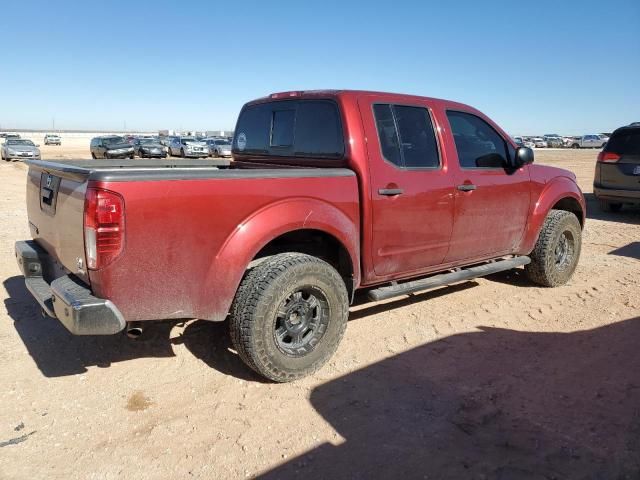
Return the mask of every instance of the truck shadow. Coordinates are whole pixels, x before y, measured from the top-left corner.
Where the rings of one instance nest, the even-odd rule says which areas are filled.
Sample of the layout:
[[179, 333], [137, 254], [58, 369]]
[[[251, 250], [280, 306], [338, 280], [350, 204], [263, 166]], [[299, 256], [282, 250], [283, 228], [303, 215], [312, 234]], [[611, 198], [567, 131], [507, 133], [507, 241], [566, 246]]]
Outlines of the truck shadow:
[[86, 372], [88, 366], [108, 367], [113, 363], [144, 357], [170, 357], [174, 356], [169, 337], [169, 331], [179, 322], [173, 321], [161, 322], [155, 325], [146, 341], [140, 343], [128, 340], [124, 335], [100, 336], [86, 336], [80, 337], [70, 334], [58, 320], [42, 316], [40, 308], [26, 288], [23, 276], [15, 276], [5, 280], [3, 284], [8, 294], [5, 304], [8, 314], [14, 321], [14, 327], [40, 371], [47, 377], [55, 377], [79, 374]]
[[260, 479], [319, 478], [555, 479], [640, 478], [640, 316], [600, 328], [572, 333], [536, 333], [483, 327], [477, 332], [454, 335], [413, 349], [316, 387], [310, 395], [310, 402], [321, 416], [346, 440], [340, 444], [324, 443], [264, 474]]
[[4, 303], [9, 316], [14, 320], [14, 327], [40, 371], [46, 378], [82, 374], [91, 366], [106, 368], [113, 363], [128, 361], [138, 358], [158, 358], [175, 356], [173, 345], [183, 345], [197, 358], [221, 373], [248, 380], [260, 382], [265, 381], [249, 369], [231, 349], [227, 322], [188, 321], [180, 336], [171, 338], [171, 331], [184, 320], [168, 320], [156, 322], [145, 322], [145, 331], [139, 340], [130, 340], [123, 334], [104, 336], [74, 336], [56, 319], [42, 316], [40, 307], [26, 288], [23, 276], [15, 276], [5, 280], [3, 284], [9, 296]]

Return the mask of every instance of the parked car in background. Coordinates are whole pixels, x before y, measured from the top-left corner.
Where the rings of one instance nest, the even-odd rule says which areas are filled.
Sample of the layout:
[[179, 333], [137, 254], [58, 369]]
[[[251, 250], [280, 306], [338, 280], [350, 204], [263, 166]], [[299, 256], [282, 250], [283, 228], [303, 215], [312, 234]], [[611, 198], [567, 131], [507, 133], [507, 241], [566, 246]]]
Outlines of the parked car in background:
[[561, 148], [563, 145], [563, 141], [561, 137], [557, 135], [546, 135], [542, 138], [546, 141], [546, 146], [550, 148]]
[[22, 137], [18, 134], [14, 133], [7, 133], [4, 138], [7, 139], [19, 139]]
[[140, 138], [135, 139], [133, 144], [134, 150], [134, 154], [142, 158], [166, 158], [167, 154], [166, 148], [156, 139], [152, 137]]
[[613, 132], [609, 140], [599, 154], [596, 165], [594, 180], [594, 195], [599, 201], [600, 207], [605, 211], [619, 211], [625, 203], [640, 203], [640, 125], [622, 127]]
[[114, 158], [134, 158], [134, 147], [130, 144], [122, 136], [102, 136], [91, 139], [90, 148], [92, 158], [103, 158], [107, 159]]
[[543, 148], [547, 147], [547, 142], [541, 137], [533, 137], [531, 140], [531, 141], [534, 145], [535, 148]]
[[593, 134], [589, 135], [585, 135], [576, 137], [575, 136], [570, 148], [602, 148], [607, 142], [602, 138], [599, 135]]
[[[30, 161], [26, 194], [31, 240], [15, 242], [15, 254], [28, 289], [49, 316], [57, 317], [72, 334], [112, 335], [139, 326], [147, 320], [183, 319], [226, 320], [234, 348], [248, 367], [275, 382], [290, 382], [315, 372], [331, 358], [343, 337], [355, 291], [363, 288], [373, 302], [427, 290], [518, 267], [532, 282], [549, 287], [563, 285], [573, 277], [580, 255], [586, 203], [571, 171], [533, 163], [533, 150], [516, 147], [500, 127], [471, 106], [432, 98], [362, 91], [281, 92], [246, 104], [239, 115], [233, 146], [234, 163], [223, 160], [185, 161], [178, 170], [171, 161], [158, 161], [156, 167], [130, 168], [130, 162], [54, 161]], [[373, 330], [368, 341], [373, 349], [382, 345]], [[43, 178], [52, 186], [42, 189]]]
[[193, 158], [203, 158], [209, 156], [209, 149], [207, 144], [199, 141], [193, 137], [175, 137], [169, 145], [168, 148], [168, 156], [179, 156], [184, 158], [188, 157]]
[[174, 138], [178, 138], [174, 136], [160, 136], [159, 138], [159, 142], [164, 146], [165, 146], [167, 150], [169, 145]]
[[516, 137], [512, 137], [514, 141], [514, 143], [520, 147], [524, 146], [524, 141], [523, 137], [517, 136]]
[[209, 148], [209, 156], [218, 157], [231, 157], [231, 142], [226, 139], [214, 138], [208, 138], [203, 140], [207, 144]]
[[39, 145], [34, 144], [31, 140], [18, 138], [7, 137], [0, 151], [0, 157], [5, 161], [20, 159], [41, 159], [41, 153], [39, 149]]
[[59, 135], [55, 134], [46, 134], [44, 138], [44, 144], [47, 145], [61, 145], [61, 138]]

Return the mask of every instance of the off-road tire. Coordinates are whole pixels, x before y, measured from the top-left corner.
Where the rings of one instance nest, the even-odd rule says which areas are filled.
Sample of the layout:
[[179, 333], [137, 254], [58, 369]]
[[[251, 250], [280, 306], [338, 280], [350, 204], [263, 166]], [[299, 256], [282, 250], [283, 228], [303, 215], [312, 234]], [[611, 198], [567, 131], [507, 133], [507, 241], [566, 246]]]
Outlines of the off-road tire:
[[[347, 324], [349, 301], [344, 281], [333, 267], [321, 259], [301, 253], [282, 253], [265, 260], [246, 273], [237, 292], [231, 309], [230, 322], [230, 333], [233, 344], [240, 357], [248, 366], [261, 375], [275, 382], [289, 382], [311, 374], [323, 366], [335, 352], [343, 336]], [[293, 293], [303, 288], [314, 288], [323, 295], [320, 313], [325, 324], [320, 337], [308, 352], [295, 356], [284, 352], [276, 339], [276, 326], [278, 321], [278, 311]]]
[[[546, 217], [534, 249], [530, 254], [531, 263], [525, 266], [525, 271], [529, 279], [535, 283], [548, 287], [555, 287], [565, 284], [572, 276], [577, 266], [581, 250], [581, 226], [577, 217], [573, 213], [560, 210], [551, 210]], [[558, 250], [563, 234], [568, 243], [569, 251], [565, 262], [558, 265]]]
[[620, 203], [614, 203], [604, 200], [598, 200], [600, 209], [604, 212], [618, 212], [622, 209], [622, 204]]

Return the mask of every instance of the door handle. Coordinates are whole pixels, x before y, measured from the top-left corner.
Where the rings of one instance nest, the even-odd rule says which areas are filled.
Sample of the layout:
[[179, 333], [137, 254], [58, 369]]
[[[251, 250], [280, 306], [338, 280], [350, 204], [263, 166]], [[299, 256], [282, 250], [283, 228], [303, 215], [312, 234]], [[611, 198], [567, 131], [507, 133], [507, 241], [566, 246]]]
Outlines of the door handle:
[[477, 186], [473, 184], [463, 184], [457, 186], [457, 189], [461, 191], [471, 191], [476, 190]]
[[388, 196], [392, 196], [399, 195], [403, 193], [403, 189], [397, 188], [383, 188], [378, 190], [379, 195]]

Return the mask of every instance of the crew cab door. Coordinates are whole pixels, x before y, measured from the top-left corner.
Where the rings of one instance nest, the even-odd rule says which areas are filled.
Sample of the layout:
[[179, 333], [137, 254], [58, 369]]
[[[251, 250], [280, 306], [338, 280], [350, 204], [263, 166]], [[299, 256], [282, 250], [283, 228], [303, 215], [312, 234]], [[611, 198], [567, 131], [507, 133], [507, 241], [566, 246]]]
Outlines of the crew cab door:
[[492, 125], [479, 116], [468, 112], [448, 110], [446, 115], [449, 122], [449, 131], [453, 138], [453, 148], [456, 152], [458, 159], [455, 176], [455, 214], [450, 248], [445, 262], [481, 259], [512, 253], [516, 250], [520, 243], [527, 223], [530, 203], [530, 179], [528, 166], [513, 171], [506, 166], [508, 158], [514, 154], [513, 148]]
[[428, 105], [377, 103], [370, 99], [365, 98], [358, 101], [364, 125], [369, 160], [371, 207], [371, 261], [376, 277], [396, 277], [441, 263], [446, 255], [452, 230], [453, 208], [453, 183], [444, 166], [432, 114]]

